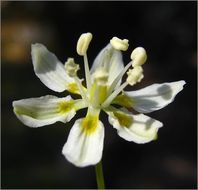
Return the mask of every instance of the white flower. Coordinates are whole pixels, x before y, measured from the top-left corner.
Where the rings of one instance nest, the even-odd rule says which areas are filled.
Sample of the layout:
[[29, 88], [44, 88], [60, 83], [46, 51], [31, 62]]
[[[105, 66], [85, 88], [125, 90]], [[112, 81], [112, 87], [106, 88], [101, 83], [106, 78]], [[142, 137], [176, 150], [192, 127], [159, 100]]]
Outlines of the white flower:
[[[29, 127], [40, 127], [60, 121], [64, 123], [69, 122], [75, 115], [77, 111], [88, 107], [86, 117], [76, 120], [71, 130], [67, 141], [62, 150], [62, 152], [66, 159], [75, 165], [81, 167], [97, 164], [101, 160], [103, 148], [104, 136], [104, 128], [103, 124], [99, 119], [100, 112], [104, 111], [108, 116], [110, 124], [117, 130], [119, 136], [128, 141], [132, 141], [136, 143], [146, 143], [155, 140], [159, 128], [164, 125], [160, 122], [143, 114], [158, 110], [166, 106], [173, 101], [175, 97], [183, 88], [185, 81], [181, 81], [158, 84], [154, 84], [140, 90], [134, 91], [123, 91], [126, 86], [135, 84], [143, 79], [143, 70], [142, 66], [147, 59], [146, 51], [142, 48], [138, 47], [132, 52], [131, 61], [124, 67], [122, 59], [122, 55], [120, 50], [125, 51], [128, 47], [128, 40], [122, 40], [116, 37], [112, 38], [110, 43], [100, 52], [93, 63], [91, 70], [89, 70], [87, 55], [87, 50], [92, 38], [92, 33], [86, 33], [81, 35], [77, 44], [77, 51], [79, 55], [83, 56], [84, 62], [86, 81], [86, 87], [82, 85], [82, 80], [78, 78], [77, 72], [80, 66], [75, 63], [73, 58], [69, 58], [64, 66], [43, 44], [36, 44], [32, 45], [32, 56], [34, 71], [41, 81], [45, 85], [52, 90], [58, 92], [62, 92], [66, 90], [71, 93], [80, 95], [82, 98], [75, 100], [69, 96], [61, 98], [49, 95], [38, 98], [32, 98], [19, 100], [13, 102], [14, 111], [19, 120]], [[132, 108], [141, 114], [133, 114], [126, 109]], [[128, 75], [127, 80], [121, 84], [123, 76], [127, 72]], [[120, 105], [120, 109], [113, 105]]]

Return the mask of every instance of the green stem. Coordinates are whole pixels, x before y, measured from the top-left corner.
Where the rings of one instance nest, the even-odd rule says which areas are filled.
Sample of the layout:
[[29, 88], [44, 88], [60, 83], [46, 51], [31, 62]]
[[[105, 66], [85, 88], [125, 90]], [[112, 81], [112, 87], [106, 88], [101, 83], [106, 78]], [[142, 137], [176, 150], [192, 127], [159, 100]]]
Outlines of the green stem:
[[104, 178], [102, 166], [102, 161], [100, 161], [95, 167], [95, 171], [96, 175], [97, 185], [98, 189], [105, 189]]

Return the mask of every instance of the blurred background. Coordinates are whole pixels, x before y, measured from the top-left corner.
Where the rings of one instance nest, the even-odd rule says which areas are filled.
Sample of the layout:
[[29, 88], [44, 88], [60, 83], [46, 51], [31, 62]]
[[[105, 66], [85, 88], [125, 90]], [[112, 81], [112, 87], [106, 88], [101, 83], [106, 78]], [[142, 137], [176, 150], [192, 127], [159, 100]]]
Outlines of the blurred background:
[[[108, 124], [106, 116], [102, 113], [101, 117], [105, 125], [105, 137], [103, 157], [104, 174], [107, 188], [124, 188], [128, 189], [149, 188], [184, 188], [188, 189], [197, 188], [197, 5], [197, 1], [185, 2], [86, 2], [79, 1], [69, 2], [40, 2], [36, 1], [22, 2], [1, 1], [1, 72], [2, 76], [1, 117], [2, 124], [1, 133], [1, 184], [2, 188], [24, 189], [45, 188], [62, 188], [67, 189], [96, 188], [94, 167], [78, 168], [68, 162], [61, 153], [62, 148], [67, 139], [70, 130], [76, 118], [84, 116], [85, 110], [81, 111], [71, 122], [66, 124], [60, 123], [37, 129], [27, 128], [13, 115], [12, 101], [32, 97], [38, 97], [49, 94], [60, 96], [66, 96], [65, 92], [61, 94], [54, 93], [41, 83], [34, 73], [31, 58], [31, 44], [37, 42], [42, 43], [64, 63], [68, 57], [75, 57], [76, 62], [82, 64], [82, 58], [76, 54], [76, 43], [81, 33], [92, 32], [93, 38], [88, 53], [90, 65], [99, 51], [106, 45], [113, 36], [129, 39], [130, 47], [123, 57], [126, 65], [130, 59], [130, 53], [136, 46], [142, 46], [147, 50], [148, 60], [144, 67], [144, 80], [132, 89], [138, 89], [154, 83], [170, 82], [184, 79], [186, 83], [184, 90], [176, 97], [174, 102], [163, 109], [148, 115], [162, 122], [165, 126], [159, 130], [158, 140], [142, 145], [128, 142], [120, 138], [112, 127]], [[79, 74], [83, 76], [83, 72]]]

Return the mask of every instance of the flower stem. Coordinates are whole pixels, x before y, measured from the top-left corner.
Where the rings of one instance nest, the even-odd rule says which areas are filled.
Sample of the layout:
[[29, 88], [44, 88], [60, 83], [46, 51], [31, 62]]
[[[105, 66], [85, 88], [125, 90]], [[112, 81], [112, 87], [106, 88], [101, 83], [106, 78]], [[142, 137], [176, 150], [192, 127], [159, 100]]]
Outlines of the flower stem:
[[102, 166], [102, 161], [101, 161], [96, 165], [95, 166], [95, 171], [96, 175], [97, 185], [98, 189], [105, 189], [104, 178]]

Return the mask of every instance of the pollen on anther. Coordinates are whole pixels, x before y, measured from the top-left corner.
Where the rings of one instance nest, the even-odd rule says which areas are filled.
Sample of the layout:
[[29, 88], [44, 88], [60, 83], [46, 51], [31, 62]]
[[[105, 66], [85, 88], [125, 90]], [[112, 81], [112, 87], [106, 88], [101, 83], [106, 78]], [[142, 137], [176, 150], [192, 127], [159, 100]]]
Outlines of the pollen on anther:
[[90, 43], [92, 39], [92, 34], [90, 33], [83, 33], [80, 37], [77, 43], [77, 47], [76, 48], [78, 54], [82, 56], [84, 56], [86, 53]]
[[110, 43], [113, 47], [114, 48], [117, 50], [127, 51], [125, 50], [127, 50], [129, 46], [128, 41], [127, 39], [123, 39], [123, 40], [116, 37], [113, 37], [110, 41]]

